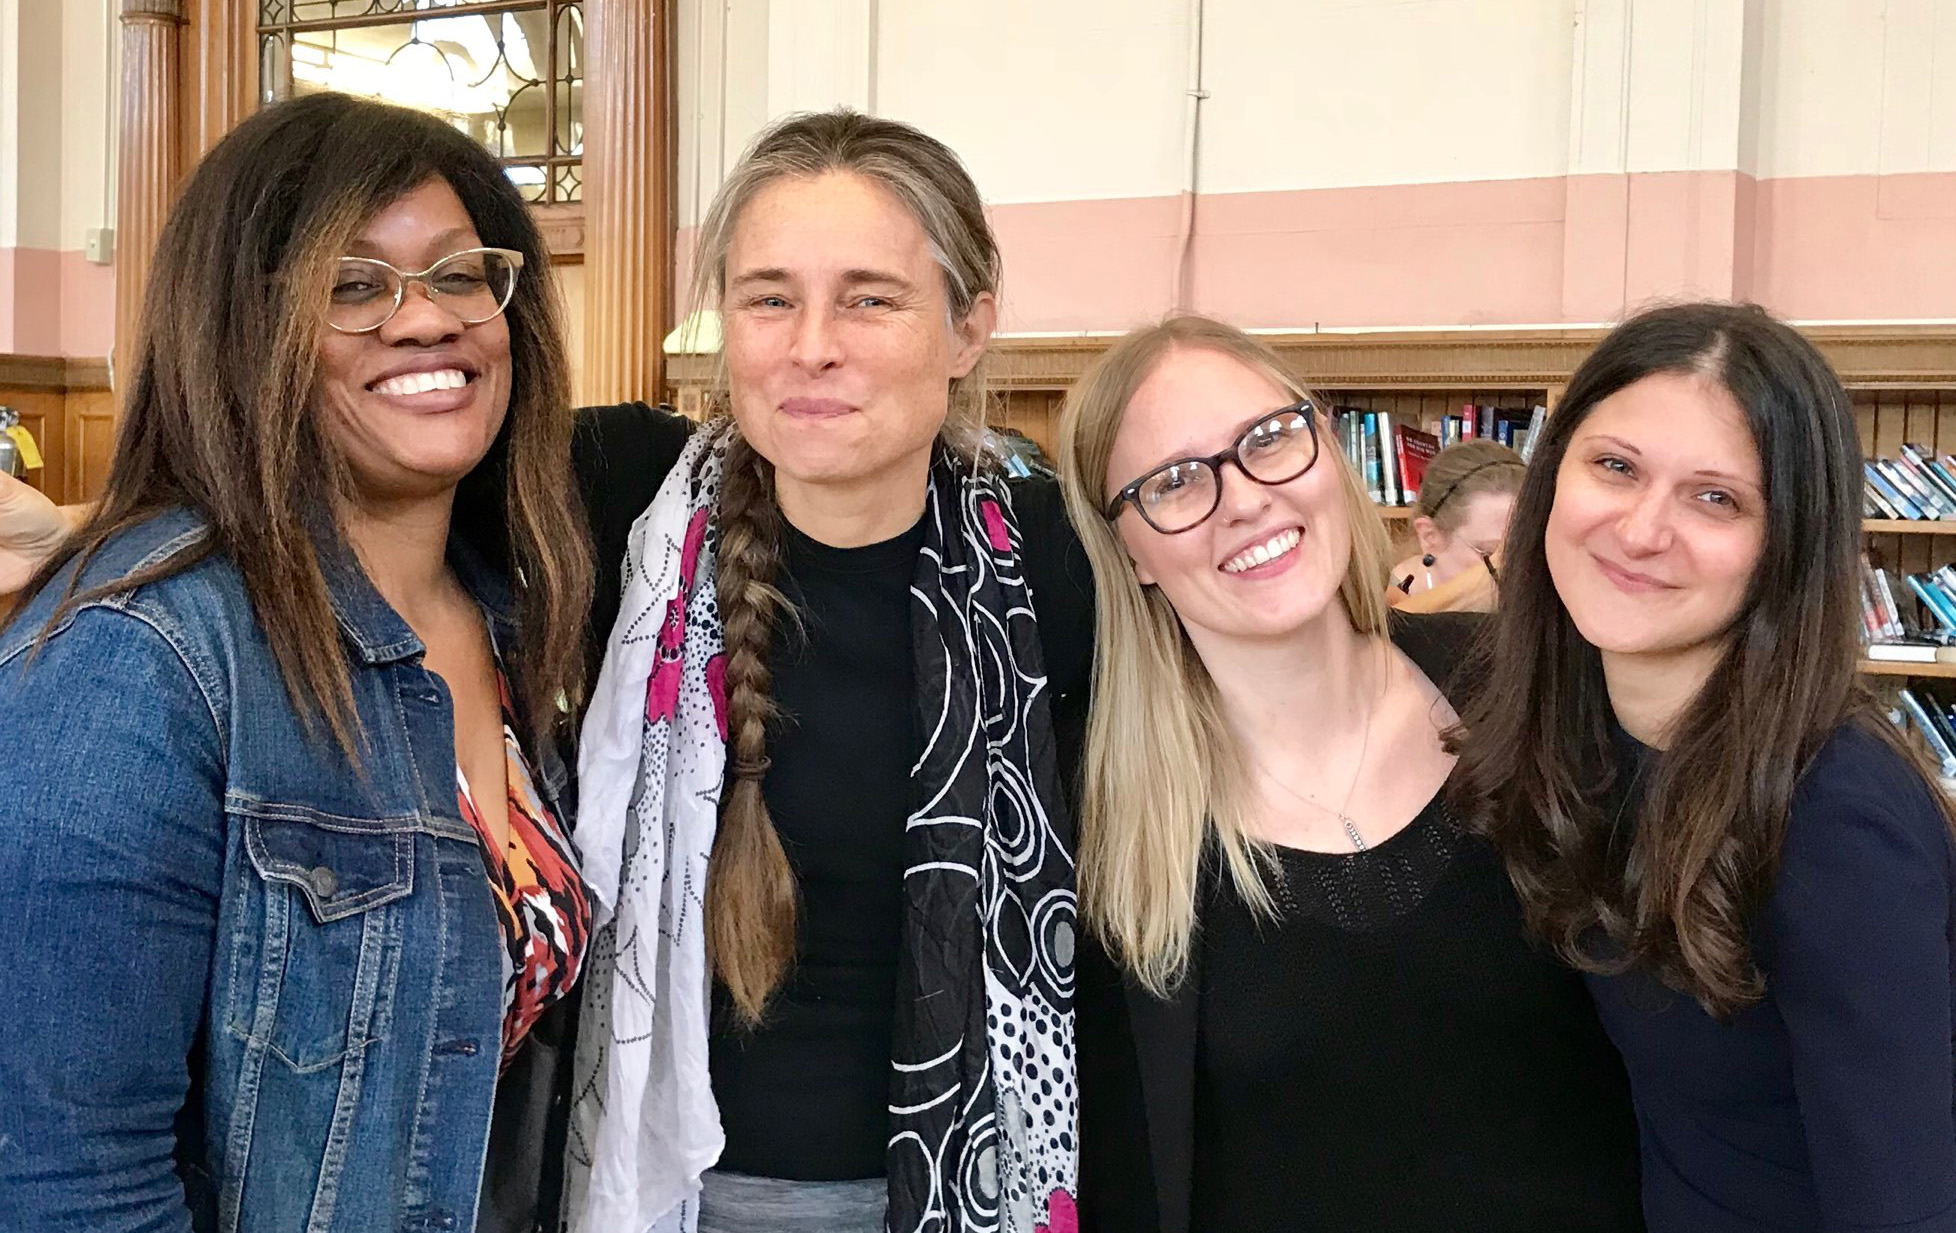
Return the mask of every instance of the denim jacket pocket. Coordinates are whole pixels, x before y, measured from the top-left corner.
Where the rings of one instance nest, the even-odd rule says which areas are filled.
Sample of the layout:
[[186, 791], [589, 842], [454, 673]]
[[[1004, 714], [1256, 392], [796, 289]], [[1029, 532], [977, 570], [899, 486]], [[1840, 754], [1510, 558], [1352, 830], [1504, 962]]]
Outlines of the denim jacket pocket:
[[295, 1071], [306, 1073], [329, 1068], [386, 1036], [395, 1003], [395, 990], [413, 901], [416, 834], [413, 819], [354, 819], [325, 815], [300, 807], [253, 802], [242, 808], [247, 890], [255, 907], [232, 940], [229, 1028], [247, 1040], [264, 1046]]

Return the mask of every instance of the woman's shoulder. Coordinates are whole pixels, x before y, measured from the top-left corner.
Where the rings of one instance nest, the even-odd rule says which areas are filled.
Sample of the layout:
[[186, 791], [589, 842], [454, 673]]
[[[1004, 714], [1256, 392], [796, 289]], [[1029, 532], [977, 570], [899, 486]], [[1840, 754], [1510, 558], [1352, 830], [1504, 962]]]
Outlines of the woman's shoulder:
[[1926, 855], [1948, 863], [1952, 836], [1946, 813], [1935, 795], [1939, 790], [1908, 755], [1874, 726], [1885, 721], [1875, 715], [1856, 716], [1840, 723], [1802, 773], [1795, 790], [1782, 859], [1797, 865], [1809, 857], [1824, 864], [1835, 864], [1844, 852], [1842, 840], [1850, 832], [1882, 841], [1871, 851], [1891, 849], [1906, 860]]
[[1474, 612], [1407, 613], [1394, 610], [1388, 613], [1388, 634], [1393, 642], [1435, 686], [1458, 711], [1472, 685], [1470, 669], [1473, 648], [1487, 622], [1487, 614]]
[[613, 532], [620, 539], [640, 513], [648, 506], [679, 457], [696, 424], [667, 407], [638, 402], [581, 408], [576, 414], [572, 445], [574, 473], [591, 516], [593, 531], [602, 539]]

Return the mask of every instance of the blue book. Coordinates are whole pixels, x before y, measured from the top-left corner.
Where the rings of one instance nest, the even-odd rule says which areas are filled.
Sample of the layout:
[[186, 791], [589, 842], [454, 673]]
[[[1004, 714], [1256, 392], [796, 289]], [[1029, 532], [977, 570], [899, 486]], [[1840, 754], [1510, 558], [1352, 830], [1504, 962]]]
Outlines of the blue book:
[[1922, 704], [1910, 689], [1904, 688], [1898, 691], [1898, 697], [1919, 731], [1923, 734], [1932, 754], [1940, 764], [1942, 774], [1946, 777], [1956, 776], [1956, 752], [1946, 743]]
[[1382, 477], [1378, 416], [1377, 412], [1363, 412], [1361, 444], [1363, 463], [1363, 475], [1370, 498], [1374, 503], [1383, 503], [1384, 495]]
[[1940, 519], [1947, 513], [1956, 513], [1956, 509], [1946, 510], [1938, 495], [1931, 490], [1926, 480], [1916, 475], [1907, 463], [1888, 459], [1875, 459], [1875, 466], [1895, 488], [1906, 496], [1930, 519]]
[[1905, 581], [1938, 623], [1948, 630], [1956, 633], [1956, 608], [1940, 587], [1918, 575], [1908, 575]]
[[1921, 520], [1924, 516], [1911, 501], [1895, 488], [1885, 476], [1878, 470], [1873, 461], [1864, 461], [1864, 469], [1869, 484], [1880, 498], [1895, 511], [1900, 518], [1915, 520]]

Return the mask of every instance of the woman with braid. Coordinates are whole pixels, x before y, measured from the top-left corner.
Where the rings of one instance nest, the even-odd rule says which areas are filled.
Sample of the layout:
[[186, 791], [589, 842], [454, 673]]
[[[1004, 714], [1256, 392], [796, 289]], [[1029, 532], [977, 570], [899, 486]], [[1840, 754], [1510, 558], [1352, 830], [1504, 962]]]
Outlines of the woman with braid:
[[722, 379], [703, 428], [638, 403], [586, 413], [579, 445], [604, 580], [596, 628], [611, 631], [581, 747], [579, 838], [598, 911], [575, 1072], [569, 1211], [583, 1229], [836, 1230], [1072, 1229], [1075, 1141], [1071, 1012], [1074, 904], [1070, 822], [1056, 787], [1054, 722], [1079, 726], [1092, 630], [1087, 571], [1052, 483], [1006, 484], [982, 451], [983, 359], [995, 318], [1000, 261], [975, 187], [952, 151], [908, 126], [851, 113], [795, 116], [764, 133], [725, 183], [698, 231], [697, 292], [724, 322]]
[[[904, 124], [842, 112], [792, 117], [765, 132], [729, 177], [698, 230], [698, 291], [724, 322], [723, 377], [703, 427], [641, 403], [583, 411], [573, 446], [600, 562], [593, 629], [608, 638], [580, 749], [577, 842], [595, 915], [570, 1091], [567, 1215], [578, 1230], [1071, 1231], [1077, 1155], [1072, 1013], [1074, 902], [1071, 827], [1055, 774], [1056, 733], [1082, 730], [1091, 634], [1090, 574], [1051, 480], [1007, 484], [981, 448], [984, 355], [995, 319], [1000, 260], [975, 187], [951, 150]], [[25, 485], [0, 483], [0, 577], [60, 542], [62, 520]]]

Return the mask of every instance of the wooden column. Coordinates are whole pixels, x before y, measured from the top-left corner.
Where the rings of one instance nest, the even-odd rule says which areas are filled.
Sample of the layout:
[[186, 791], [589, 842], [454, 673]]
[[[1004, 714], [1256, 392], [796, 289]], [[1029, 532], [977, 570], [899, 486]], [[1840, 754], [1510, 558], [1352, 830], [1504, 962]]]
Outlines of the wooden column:
[[639, 399], [656, 401], [664, 395], [663, 339], [673, 326], [675, 139], [670, 0], [587, 0], [585, 5], [586, 75], [584, 105], [585, 304], [582, 397], [593, 404]]
[[183, 0], [121, 0], [121, 102], [119, 131], [116, 227], [116, 322], [114, 380], [119, 389], [127, 389], [149, 265], [181, 172], [179, 114], [180, 69], [179, 36], [185, 17]]
[[186, 0], [182, 7], [187, 25], [182, 37], [181, 128], [182, 169], [186, 172], [230, 130], [258, 108], [258, 78], [257, 0]]

